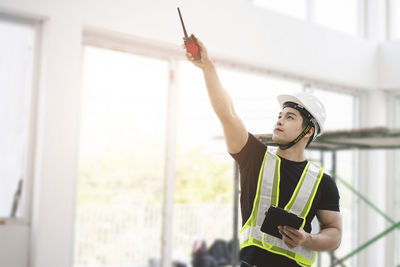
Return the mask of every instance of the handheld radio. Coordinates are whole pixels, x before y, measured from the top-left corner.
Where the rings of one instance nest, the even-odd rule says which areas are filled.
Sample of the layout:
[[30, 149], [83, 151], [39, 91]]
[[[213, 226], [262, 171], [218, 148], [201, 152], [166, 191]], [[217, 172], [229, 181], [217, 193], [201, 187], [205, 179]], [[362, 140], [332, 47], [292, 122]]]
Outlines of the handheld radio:
[[187, 52], [192, 54], [195, 60], [199, 60], [201, 57], [200, 53], [200, 49], [197, 43], [196, 37], [192, 34], [190, 35], [192, 36], [188, 37], [184, 24], [179, 7], [178, 6], [178, 11], [181, 22], [183, 29], [185, 37], [184, 38], [184, 44]]

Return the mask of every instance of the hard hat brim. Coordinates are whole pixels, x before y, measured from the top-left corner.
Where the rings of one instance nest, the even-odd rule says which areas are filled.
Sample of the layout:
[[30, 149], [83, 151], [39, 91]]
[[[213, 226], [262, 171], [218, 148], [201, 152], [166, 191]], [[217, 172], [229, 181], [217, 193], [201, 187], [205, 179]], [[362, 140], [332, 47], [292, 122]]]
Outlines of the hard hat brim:
[[291, 95], [282, 94], [284, 95], [279, 95], [277, 98], [279, 103], [282, 108], [283, 106], [283, 104], [287, 102], [293, 102], [300, 105], [304, 107], [305, 106], [303, 102], [296, 97], [295, 97]]

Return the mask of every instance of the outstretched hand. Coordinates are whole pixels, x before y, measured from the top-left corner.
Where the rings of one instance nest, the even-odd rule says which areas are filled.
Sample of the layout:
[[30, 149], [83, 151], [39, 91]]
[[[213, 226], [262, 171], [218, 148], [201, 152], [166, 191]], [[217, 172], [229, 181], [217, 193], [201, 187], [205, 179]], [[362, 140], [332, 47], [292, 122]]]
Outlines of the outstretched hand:
[[[211, 63], [211, 59], [209, 58], [207, 50], [203, 43], [197, 38], [197, 43], [199, 47], [199, 50], [201, 58], [199, 60], [195, 60], [192, 54], [188, 52], [186, 52], [186, 57], [188, 60], [192, 62], [195, 66], [200, 68], [202, 69], [207, 65]], [[182, 45], [183, 49], [186, 51], [185, 46], [186, 45]]]

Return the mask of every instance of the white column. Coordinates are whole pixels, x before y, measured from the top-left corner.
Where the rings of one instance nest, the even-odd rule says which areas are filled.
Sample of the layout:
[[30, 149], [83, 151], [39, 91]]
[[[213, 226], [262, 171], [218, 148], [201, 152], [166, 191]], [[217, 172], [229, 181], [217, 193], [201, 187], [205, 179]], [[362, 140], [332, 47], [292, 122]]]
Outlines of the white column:
[[[387, 152], [382, 150], [361, 151], [360, 156], [359, 188], [363, 195], [364, 195], [381, 209], [385, 211], [387, 195], [386, 192], [388, 182], [387, 178], [390, 173], [387, 168]], [[381, 43], [388, 39], [388, 10], [387, 1], [375, 0], [365, 0], [362, 7], [364, 24], [363, 27], [364, 35], [367, 39]], [[387, 99], [385, 93], [377, 87], [374, 91], [368, 91], [361, 101], [361, 127], [374, 127], [387, 125]], [[363, 203], [359, 212], [359, 237], [358, 244], [362, 244], [377, 234], [383, 231], [388, 225], [384, 219], [369, 207]], [[372, 267], [373, 266], [390, 266], [386, 260], [387, 253], [385, 248], [387, 236], [369, 247], [358, 254], [358, 266]], [[380, 61], [378, 58], [376, 70], [381, 84], [381, 70]]]
[[[369, 150], [360, 152], [360, 171], [359, 186], [361, 193], [374, 203], [380, 209], [385, 210], [386, 182], [387, 184], [386, 173], [386, 154], [385, 150]], [[383, 91], [376, 90], [369, 91], [361, 98], [361, 127], [377, 127], [386, 125], [386, 96]], [[364, 203], [361, 203], [359, 213], [359, 237], [358, 244], [362, 244], [384, 230], [386, 226], [385, 220], [379, 215]], [[379, 266], [384, 266], [385, 258], [385, 241], [381, 239], [358, 254], [358, 266], [370, 267]]]
[[81, 31], [80, 24], [66, 12], [43, 22], [43, 29], [40, 60], [40, 74], [38, 100], [38, 114], [37, 135], [35, 147], [35, 171], [33, 179], [32, 214], [30, 245], [30, 267], [71, 267], [73, 263], [73, 243], [75, 216], [77, 163], [81, 99]]
[[169, 85], [168, 98], [166, 139], [165, 176], [164, 191], [163, 212], [162, 217], [163, 221], [161, 255], [162, 255], [162, 267], [168, 267], [172, 266], [173, 236], [173, 211], [174, 205], [173, 200], [175, 184], [175, 165], [176, 151], [177, 135], [178, 113], [178, 80], [177, 82], [179, 62], [175, 60], [170, 60], [169, 79]]

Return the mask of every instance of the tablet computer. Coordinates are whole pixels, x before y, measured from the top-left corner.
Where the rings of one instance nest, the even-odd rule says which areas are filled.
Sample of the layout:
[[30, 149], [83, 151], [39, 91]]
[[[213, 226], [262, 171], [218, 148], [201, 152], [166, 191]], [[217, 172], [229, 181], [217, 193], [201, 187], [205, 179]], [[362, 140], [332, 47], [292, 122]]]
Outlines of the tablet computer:
[[289, 212], [279, 207], [274, 206], [270, 206], [266, 213], [266, 216], [263, 223], [261, 227], [261, 231], [276, 237], [282, 239], [282, 235], [279, 232], [278, 227], [279, 225], [284, 226], [290, 226], [296, 229], [300, 228], [303, 222], [303, 219], [295, 214]]

